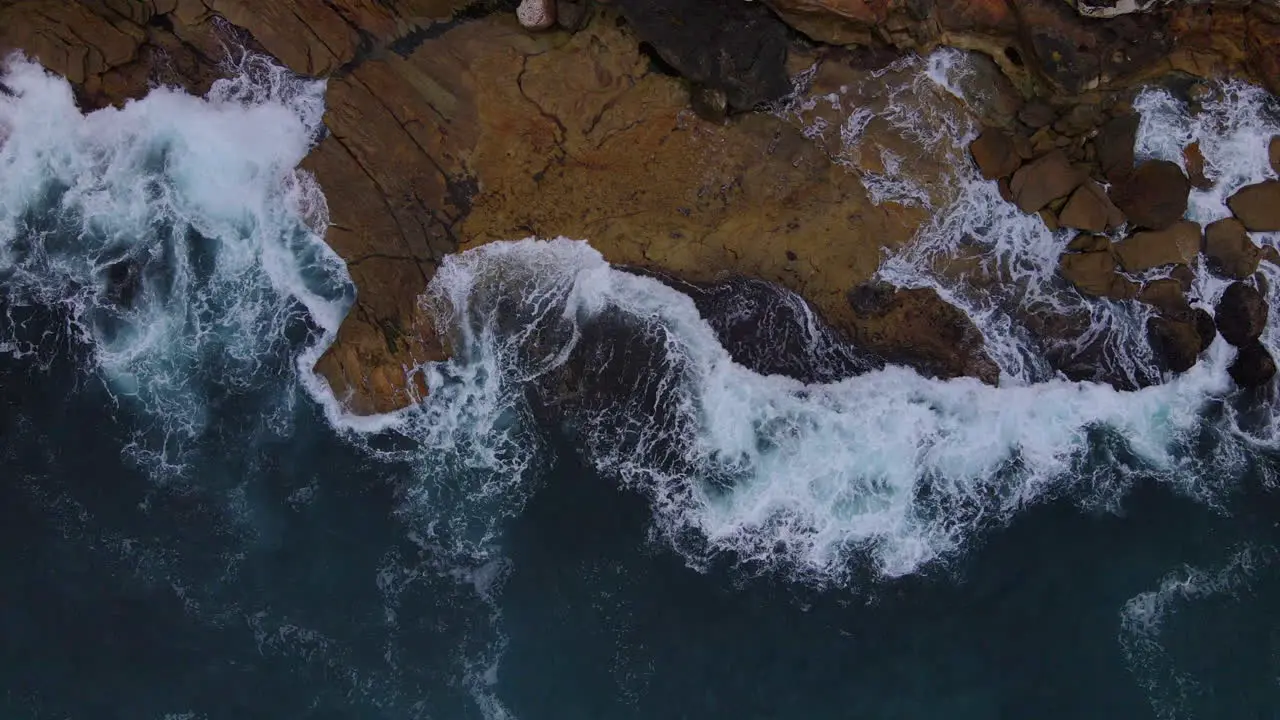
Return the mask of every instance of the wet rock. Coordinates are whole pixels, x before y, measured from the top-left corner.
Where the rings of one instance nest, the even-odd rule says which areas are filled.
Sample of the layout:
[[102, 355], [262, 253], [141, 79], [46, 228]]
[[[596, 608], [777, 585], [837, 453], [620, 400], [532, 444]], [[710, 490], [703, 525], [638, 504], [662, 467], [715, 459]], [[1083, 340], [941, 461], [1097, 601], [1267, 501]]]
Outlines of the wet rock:
[[1113, 184], [1134, 170], [1134, 148], [1140, 116], [1130, 113], [1111, 119], [1101, 127], [1098, 135], [1094, 140], [1097, 159], [1104, 176]]
[[1243, 187], [1228, 199], [1227, 203], [1233, 213], [1249, 231], [1261, 232], [1280, 231], [1280, 181], [1273, 180]]
[[1194, 322], [1188, 313], [1186, 319], [1176, 319], [1163, 315], [1157, 315], [1148, 319], [1146, 328], [1149, 343], [1158, 361], [1164, 369], [1177, 373], [1184, 372], [1195, 365], [1201, 352], [1202, 340]]
[[556, 23], [557, 11], [557, 5], [556, 0], [521, 0], [516, 11], [517, 19], [524, 28], [531, 30], [545, 30], [550, 28]]
[[1200, 351], [1203, 352], [1209, 348], [1217, 335], [1217, 328], [1213, 317], [1209, 312], [1202, 308], [1195, 308], [1192, 312], [1195, 325], [1201, 341]]
[[1269, 145], [1269, 157], [1271, 166], [1274, 172], [1280, 175], [1280, 136], [1273, 137]]
[[762, 3], [749, 3], [738, 0], [617, 0], [617, 4], [640, 39], [650, 45], [664, 61], [692, 82], [724, 91], [733, 110], [748, 110], [761, 103], [779, 99], [791, 91], [791, 83], [785, 67], [788, 43], [787, 26]]
[[983, 178], [990, 180], [1011, 176], [1019, 167], [1022, 162], [1011, 136], [1004, 132], [993, 128], [987, 128], [970, 145], [969, 150]]
[[1138, 296], [1138, 300], [1154, 306], [1167, 313], [1174, 313], [1185, 312], [1190, 310], [1182, 285], [1178, 280], [1171, 278], [1162, 278], [1147, 283], [1141, 290]]
[[1086, 252], [1109, 251], [1111, 246], [1110, 240], [1106, 236], [1084, 233], [1082, 233], [1069, 242], [1066, 249], [1071, 252]]
[[1274, 359], [1266, 348], [1257, 340], [1253, 340], [1240, 348], [1234, 360], [1228, 369], [1228, 373], [1236, 384], [1243, 388], [1252, 388], [1264, 386], [1273, 379], [1276, 373], [1276, 365]]
[[1130, 299], [1137, 295], [1138, 285], [1118, 273], [1116, 261], [1109, 249], [1091, 252], [1065, 253], [1060, 257], [1059, 266], [1062, 275], [1084, 294], [1099, 297], [1107, 297], [1117, 299]]
[[721, 123], [726, 119], [728, 112], [728, 100], [727, 95], [723, 90], [702, 86], [693, 86], [691, 90], [691, 106], [696, 114], [700, 117], [711, 122]]
[[1242, 347], [1258, 338], [1265, 328], [1269, 310], [1263, 295], [1251, 285], [1240, 281], [1232, 283], [1223, 294], [1215, 309], [1215, 322], [1219, 332], [1226, 341], [1237, 347]]
[[1016, 203], [1023, 212], [1032, 213], [1039, 211], [1055, 199], [1067, 196], [1084, 180], [1082, 173], [1072, 165], [1066, 155], [1060, 150], [1054, 150], [1042, 157], [1019, 168], [1011, 180], [1011, 187]]
[[1216, 273], [1225, 277], [1237, 279], [1246, 279], [1257, 270], [1263, 251], [1252, 242], [1243, 224], [1235, 218], [1224, 218], [1205, 227], [1204, 252], [1209, 261], [1209, 267]]
[[963, 376], [976, 377], [992, 385], [999, 381], [999, 368], [986, 353], [981, 333], [965, 313], [944, 300], [932, 288], [902, 289], [883, 282], [873, 281], [858, 285], [848, 293], [848, 303], [855, 316], [854, 339], [861, 348], [877, 353], [892, 363], [908, 365], [925, 374], [945, 379]]
[[1157, 230], [1167, 228], [1182, 218], [1186, 213], [1190, 184], [1180, 167], [1173, 162], [1156, 160], [1143, 163], [1130, 174], [1117, 182], [1111, 193], [1112, 200], [1135, 226]]
[[141, 266], [137, 261], [130, 259], [124, 259], [108, 265], [104, 273], [105, 286], [104, 295], [107, 301], [119, 307], [127, 309], [132, 308], [141, 288], [142, 277]]
[[1196, 188], [1204, 190], [1212, 187], [1213, 183], [1205, 176], [1205, 160], [1198, 142], [1193, 142], [1184, 148], [1183, 152], [1186, 174], [1191, 185]]
[[1093, 180], [1087, 180], [1074, 191], [1059, 216], [1059, 220], [1062, 226], [1098, 233], [1114, 229], [1125, 223], [1126, 217], [1111, 201], [1101, 186]]
[[1199, 225], [1190, 221], [1180, 221], [1163, 230], [1138, 232], [1114, 246], [1120, 264], [1127, 272], [1140, 272], [1162, 266], [1175, 264], [1188, 265], [1192, 263], [1198, 254], [1201, 246], [1201, 230]]
[[1018, 117], [1024, 124], [1034, 129], [1043, 128], [1054, 124], [1057, 114], [1051, 105], [1039, 100], [1034, 100], [1025, 104], [1019, 112]]

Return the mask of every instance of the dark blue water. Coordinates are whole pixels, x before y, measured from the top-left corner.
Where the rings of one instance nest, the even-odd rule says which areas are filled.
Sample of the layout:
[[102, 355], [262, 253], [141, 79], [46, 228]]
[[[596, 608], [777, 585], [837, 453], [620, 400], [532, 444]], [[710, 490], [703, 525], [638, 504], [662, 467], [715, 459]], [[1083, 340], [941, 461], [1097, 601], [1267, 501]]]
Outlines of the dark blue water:
[[[207, 431], [187, 448], [187, 473], [162, 476], [123, 449], [150, 441], [155, 419], [113, 396], [85, 366], [86, 349], [64, 341], [45, 348], [46, 363], [0, 355], [0, 549], [0, 715], [6, 718], [478, 718], [508, 712], [521, 719], [612, 718], [1280, 718], [1280, 573], [1267, 548], [1280, 547], [1280, 499], [1245, 476], [1228, 507], [1215, 509], [1143, 484], [1126, 498], [1122, 514], [1084, 512], [1068, 501], [1031, 508], [950, 564], [916, 577], [824, 591], [724, 563], [698, 572], [651, 534], [648, 501], [587, 468], [559, 428], [540, 429], [556, 452], [528, 505], [503, 528], [500, 558], [482, 567], [433, 547], [399, 500], [422, 473], [406, 461], [376, 459], [369, 448], [335, 432], [291, 379], [289, 352], [269, 360], [256, 386], [219, 392]], [[1161, 652], [1126, 657], [1121, 612], [1128, 601], [1191, 566], [1213, 575], [1244, 548], [1256, 548], [1257, 565], [1223, 591], [1174, 602], [1154, 638]], [[374, 450], [401, 450], [407, 439], [374, 438]], [[28, 333], [59, 326], [57, 317], [43, 317], [22, 330]], [[262, 422], [280, 414], [284, 396], [288, 422]]]

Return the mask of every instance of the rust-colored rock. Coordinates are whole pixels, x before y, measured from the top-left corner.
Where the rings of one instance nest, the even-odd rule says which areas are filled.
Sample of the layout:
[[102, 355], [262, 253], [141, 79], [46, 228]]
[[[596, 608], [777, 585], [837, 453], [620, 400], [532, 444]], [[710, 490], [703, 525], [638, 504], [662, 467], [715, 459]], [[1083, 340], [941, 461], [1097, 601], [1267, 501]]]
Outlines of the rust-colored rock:
[[1093, 180], [1087, 180], [1074, 191], [1059, 216], [1061, 226], [1098, 233], [1114, 229], [1124, 224], [1126, 219], [1123, 213], [1113, 204], [1103, 188]]
[[1138, 285], [1117, 272], [1116, 260], [1108, 249], [1094, 252], [1068, 253], [1061, 256], [1059, 265], [1062, 275], [1084, 294], [1099, 297], [1107, 297], [1117, 299], [1131, 299], [1137, 295]]
[[983, 178], [990, 180], [1011, 176], [1021, 165], [1022, 160], [1010, 135], [998, 129], [987, 128], [970, 145], [969, 150]]
[[1073, 165], [1062, 151], [1054, 150], [1042, 157], [1019, 168], [1011, 180], [1011, 187], [1016, 203], [1023, 212], [1032, 213], [1039, 211], [1055, 199], [1067, 196], [1085, 179], [1082, 173]]
[[1243, 224], [1235, 218], [1228, 218], [1212, 223], [1205, 228], [1204, 252], [1209, 261], [1210, 268], [1223, 276], [1236, 279], [1246, 279], [1256, 271], [1262, 255], [1261, 249], [1252, 242]]
[[1204, 190], [1212, 187], [1213, 183], [1205, 176], [1205, 159], [1198, 142], [1193, 142], [1184, 148], [1183, 154], [1187, 177], [1192, 187]]
[[1163, 230], [1138, 232], [1113, 247], [1122, 268], [1129, 272], [1139, 272], [1162, 266], [1175, 264], [1188, 265], [1193, 262], [1201, 247], [1201, 227], [1192, 221], [1180, 221]]
[[1280, 231], [1280, 181], [1272, 180], [1244, 187], [1228, 198], [1227, 203], [1233, 213], [1249, 231]]
[[853, 334], [858, 345], [882, 355], [888, 361], [911, 365], [924, 374], [941, 378], [972, 376], [991, 384], [998, 382], [999, 368], [986, 353], [981, 333], [965, 313], [942, 299], [932, 288], [904, 289], [880, 282], [868, 282], [849, 291], [848, 302], [854, 313]]
[[1180, 167], [1170, 161], [1145, 161], [1131, 173], [1117, 182], [1111, 193], [1112, 200], [1135, 226], [1155, 230], [1160, 230], [1169, 227], [1185, 215], [1190, 191], [1190, 184]]

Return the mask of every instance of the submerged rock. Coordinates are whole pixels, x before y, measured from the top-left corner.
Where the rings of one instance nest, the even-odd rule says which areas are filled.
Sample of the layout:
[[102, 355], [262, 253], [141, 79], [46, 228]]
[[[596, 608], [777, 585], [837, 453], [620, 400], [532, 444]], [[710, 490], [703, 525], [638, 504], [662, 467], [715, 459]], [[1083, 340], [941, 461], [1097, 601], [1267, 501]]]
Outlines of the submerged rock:
[[1253, 388], [1265, 385], [1273, 379], [1276, 373], [1276, 364], [1274, 359], [1266, 348], [1256, 339], [1240, 347], [1236, 357], [1228, 369], [1229, 375], [1238, 386], [1245, 388]]
[[1268, 316], [1269, 308], [1264, 297], [1258, 290], [1248, 283], [1237, 281], [1229, 286], [1220, 299], [1215, 309], [1215, 321], [1219, 332], [1227, 342], [1237, 347], [1242, 347], [1258, 339], [1265, 328]]
[[1280, 231], [1280, 181], [1272, 180], [1243, 187], [1228, 199], [1227, 203], [1233, 213], [1249, 231], [1261, 232]]
[[1179, 166], [1169, 161], [1157, 160], [1145, 162], [1128, 175], [1117, 182], [1111, 193], [1112, 200], [1133, 224], [1139, 227], [1157, 230], [1165, 229], [1182, 218], [1186, 213], [1189, 194], [1191, 188], [1190, 183]]
[[1224, 277], [1245, 280], [1257, 270], [1263, 251], [1252, 242], [1243, 224], [1235, 218], [1226, 218], [1210, 224], [1205, 229], [1204, 252], [1209, 261], [1209, 268]]

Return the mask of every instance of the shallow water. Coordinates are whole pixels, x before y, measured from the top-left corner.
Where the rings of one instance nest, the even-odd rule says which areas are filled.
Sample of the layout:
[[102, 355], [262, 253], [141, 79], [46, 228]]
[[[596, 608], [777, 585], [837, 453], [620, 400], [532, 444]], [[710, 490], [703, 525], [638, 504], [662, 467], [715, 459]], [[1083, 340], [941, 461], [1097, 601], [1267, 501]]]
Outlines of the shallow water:
[[[564, 239], [497, 243], [449, 259], [422, 300], [460, 350], [455, 360], [425, 368], [432, 392], [420, 408], [363, 421], [344, 415], [310, 369], [354, 297], [344, 269], [320, 239], [327, 215], [315, 180], [294, 169], [319, 131], [323, 88], [250, 57], [204, 100], [162, 90], [121, 110], [81, 116], [65, 83], [15, 60], [3, 80], [21, 96], [0, 99], [0, 449], [4, 469], [0, 689], [6, 717], [69, 718], [1156, 717], [1276, 717], [1280, 710], [1280, 584], [1274, 405], [1232, 392], [1225, 371], [1233, 351], [1220, 340], [1192, 373], [1134, 393], [1044, 376], [1043, 351], [1010, 321], [1027, 299], [1080, 304], [1042, 265], [1065, 241], [994, 205], [991, 190], [957, 160], [957, 196], [904, 255], [888, 259], [881, 274], [903, 284], [936, 286], [977, 319], [1004, 372], [1000, 387], [930, 380], [843, 349], [797, 299], [776, 288], [741, 285], [695, 299], [656, 279], [613, 269], [585, 243]], [[1140, 153], [1165, 156], [1155, 137], [1173, 124], [1200, 138], [1223, 189], [1261, 177], [1252, 138], [1273, 129], [1266, 98], [1230, 85], [1217, 121], [1188, 124], [1175, 100], [1148, 94]], [[931, 259], [963, 235], [998, 270], [1020, 278], [1021, 293], [995, 296], [934, 272]], [[945, 81], [960, 60], [948, 54], [923, 63], [899, 97], [960, 90]], [[755, 355], [731, 337], [748, 301], [778, 308]], [[1121, 341], [1142, 310], [1117, 303], [1094, 319]], [[1196, 196], [1196, 219], [1218, 215], [1224, 191]], [[580, 391], [572, 402], [549, 402], [545, 389], [563, 381]], [[1201, 301], [1210, 305], [1221, 283], [1200, 277]], [[1264, 338], [1276, 350], [1276, 322]]]

